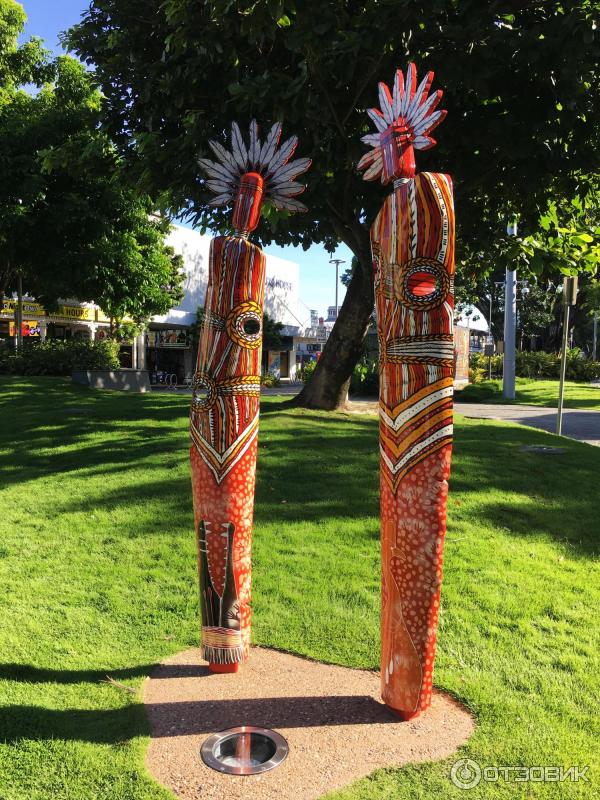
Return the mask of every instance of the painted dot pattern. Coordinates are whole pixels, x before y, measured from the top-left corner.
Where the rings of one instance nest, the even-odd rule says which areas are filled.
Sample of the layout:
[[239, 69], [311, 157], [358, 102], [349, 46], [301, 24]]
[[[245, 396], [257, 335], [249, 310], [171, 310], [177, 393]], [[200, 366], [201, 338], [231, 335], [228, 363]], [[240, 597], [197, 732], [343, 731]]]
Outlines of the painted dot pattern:
[[382, 696], [386, 703], [408, 719], [430, 706], [442, 577], [442, 564], [452, 440], [453, 330], [454, 224], [452, 184], [447, 175], [425, 172], [394, 186], [394, 192], [387, 197], [370, 231], [375, 270], [375, 290], [380, 359], [380, 443], [382, 572], [381, 665]]
[[447, 446], [418, 463], [402, 480], [394, 496], [387, 481], [381, 480], [382, 562], [388, 591], [381, 602], [393, 605], [394, 621], [387, 631], [388, 639], [382, 642], [383, 652], [403, 654], [403, 672], [397, 672], [398, 679], [390, 685], [382, 671], [382, 693], [385, 701], [394, 707], [401, 706], [406, 709], [423, 710], [430, 706], [442, 577], [442, 559], [446, 520], [447, 481], [450, 473], [451, 446]]
[[226, 534], [220, 531], [221, 525], [217, 531], [210, 531], [206, 533], [206, 541], [208, 568], [212, 582], [219, 596], [222, 597], [224, 592], [227, 552], [228, 548]]
[[[240, 627], [246, 653], [249, 649], [251, 634], [251, 551], [254, 502], [257, 437], [249, 449], [219, 485], [193, 445], [190, 450], [195, 521], [196, 529], [200, 520], [208, 521], [210, 529], [214, 531], [223, 531], [223, 524], [233, 523], [235, 527], [233, 542], [233, 571], [239, 602]], [[223, 577], [225, 573], [226, 548], [217, 557]]]

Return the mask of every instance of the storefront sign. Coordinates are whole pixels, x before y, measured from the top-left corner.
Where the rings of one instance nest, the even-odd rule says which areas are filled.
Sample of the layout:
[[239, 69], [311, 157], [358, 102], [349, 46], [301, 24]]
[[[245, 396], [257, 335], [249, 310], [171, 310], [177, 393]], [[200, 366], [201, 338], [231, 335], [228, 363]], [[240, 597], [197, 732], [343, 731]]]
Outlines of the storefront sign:
[[60, 305], [55, 312], [49, 314], [49, 319], [52, 320], [61, 319], [59, 320], [87, 321], [94, 322], [96, 317], [96, 313], [94, 308], [70, 305]]
[[[40, 337], [40, 326], [38, 320], [24, 320], [22, 324], [22, 335], [25, 337]], [[9, 336], [13, 337], [16, 333], [16, 327], [13, 321], [9, 321]]]
[[148, 332], [148, 347], [171, 348], [187, 348], [190, 346], [189, 337], [189, 331], [182, 329], [169, 329], [165, 330], [156, 330]]
[[[45, 316], [46, 313], [44, 308], [41, 304], [28, 300], [23, 300], [22, 305], [23, 313], [29, 316]], [[1, 312], [3, 316], [13, 317], [18, 304], [16, 300], [4, 298]]]
[[[28, 316], [43, 317], [47, 316], [51, 320], [59, 320], [88, 321], [92, 322], [96, 320], [96, 309], [93, 307], [85, 307], [80, 305], [62, 304], [54, 311], [48, 314], [44, 306], [36, 302], [29, 300], [23, 300], [22, 305], [23, 314]], [[18, 303], [17, 300], [4, 298], [1, 313], [4, 317], [14, 318]]]

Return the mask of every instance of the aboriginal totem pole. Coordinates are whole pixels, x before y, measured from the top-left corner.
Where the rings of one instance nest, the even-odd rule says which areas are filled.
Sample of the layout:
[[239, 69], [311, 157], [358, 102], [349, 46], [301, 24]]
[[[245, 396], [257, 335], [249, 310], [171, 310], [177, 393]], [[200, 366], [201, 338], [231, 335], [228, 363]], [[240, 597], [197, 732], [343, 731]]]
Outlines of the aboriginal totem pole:
[[266, 257], [259, 247], [248, 240], [248, 234], [258, 226], [263, 201], [268, 197], [278, 210], [305, 211], [306, 207], [294, 198], [306, 188], [293, 180], [312, 163], [306, 158], [290, 161], [297, 147], [297, 137], [290, 138], [279, 147], [282, 125], [275, 123], [261, 144], [257, 122], [251, 122], [248, 147], [236, 123], [232, 124], [230, 152], [217, 141], [208, 142], [217, 160], [200, 159], [198, 163], [207, 176], [206, 186], [218, 195], [209, 204], [214, 206], [233, 205], [233, 235], [216, 237], [211, 243], [208, 284], [193, 387], [190, 419], [192, 484], [199, 570], [203, 655], [213, 672], [235, 672], [248, 655], [250, 640], [251, 548], [259, 411], [263, 307]]
[[429, 134], [445, 117], [446, 111], [436, 110], [443, 93], [441, 89], [428, 97], [434, 74], [430, 71], [417, 86], [416, 68], [411, 62], [405, 75], [397, 69], [392, 94], [384, 83], [379, 84], [380, 109], [367, 110], [378, 131], [361, 139], [373, 148], [358, 162], [365, 180], [379, 179], [392, 188], [371, 228], [371, 235], [380, 359], [380, 469], [382, 558], [381, 673], [383, 701], [405, 719], [410, 719], [430, 706], [442, 573], [442, 560], [453, 429], [453, 314], [454, 220], [452, 185], [449, 175], [434, 173], [415, 174], [414, 150], [427, 150], [436, 144]]

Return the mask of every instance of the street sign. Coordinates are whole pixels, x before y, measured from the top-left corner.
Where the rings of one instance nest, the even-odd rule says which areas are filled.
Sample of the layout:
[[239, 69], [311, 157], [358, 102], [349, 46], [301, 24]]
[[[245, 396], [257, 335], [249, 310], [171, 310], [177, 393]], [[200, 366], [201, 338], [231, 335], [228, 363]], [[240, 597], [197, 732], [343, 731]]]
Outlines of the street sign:
[[564, 278], [563, 285], [563, 305], [575, 306], [576, 304], [578, 289], [578, 276], [568, 276]]

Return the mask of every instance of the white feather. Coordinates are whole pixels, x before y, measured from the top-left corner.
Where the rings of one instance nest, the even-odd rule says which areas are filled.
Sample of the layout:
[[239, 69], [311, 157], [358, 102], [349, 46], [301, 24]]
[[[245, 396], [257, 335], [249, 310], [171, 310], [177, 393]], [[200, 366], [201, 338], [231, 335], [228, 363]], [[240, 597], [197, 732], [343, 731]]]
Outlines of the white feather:
[[436, 140], [428, 136], [421, 136], [416, 137], [412, 143], [414, 149], [421, 150], [426, 150], [431, 148], [436, 144]]
[[374, 148], [370, 150], [362, 156], [357, 165], [357, 170], [362, 170], [366, 168], [376, 159], [381, 157], [381, 148]]
[[385, 83], [380, 82], [378, 88], [380, 106], [383, 117], [387, 124], [386, 128], [394, 122], [394, 117], [392, 103], [392, 99], [390, 95], [389, 89]]
[[418, 122], [417, 125], [413, 128], [415, 135], [419, 135], [426, 134], [433, 129], [446, 117], [446, 110], [440, 110], [428, 115]]
[[433, 94], [422, 104], [417, 106], [412, 104], [407, 115], [407, 123], [414, 127], [430, 113], [434, 110], [435, 106], [440, 102], [442, 94], [440, 89]]
[[406, 74], [404, 95], [401, 110], [401, 115], [406, 118], [408, 113], [409, 107], [412, 100], [412, 93], [415, 88], [416, 76], [416, 69], [414, 63], [409, 63]]
[[302, 184], [288, 180], [286, 183], [280, 186], [270, 188], [270, 193], [273, 198], [278, 197], [292, 197], [300, 194], [305, 191], [306, 187]]
[[277, 185], [292, 179], [308, 170], [312, 162], [310, 158], [301, 158], [281, 166], [272, 174], [269, 180], [271, 185]]
[[215, 180], [208, 180], [204, 183], [210, 190], [218, 194], [232, 191], [235, 187], [230, 183], [225, 181]]
[[305, 212], [309, 209], [302, 203], [292, 198], [279, 199], [273, 198], [273, 202], [277, 209], [282, 210], [287, 210], [297, 212]]
[[210, 206], [219, 206], [228, 204], [233, 198], [233, 193], [223, 193], [213, 198], [208, 204]]
[[368, 181], [377, 179], [382, 170], [383, 166], [381, 154], [365, 172], [363, 176], [363, 179]]
[[281, 123], [275, 123], [272, 127], [261, 149], [259, 157], [260, 167], [263, 168], [268, 166], [274, 155], [281, 136], [282, 128]]
[[248, 152], [250, 166], [255, 167], [258, 165], [259, 157], [261, 148], [259, 138], [258, 139], [259, 129], [256, 120], [252, 120], [250, 124], [250, 138]]
[[236, 122], [232, 122], [231, 131], [231, 135], [232, 155], [242, 172], [246, 172], [248, 165], [248, 155], [241, 133], [239, 126]]
[[212, 161], [208, 159], [198, 159], [198, 163], [201, 168], [209, 177], [219, 179], [234, 181], [238, 178], [237, 171], [234, 175], [227, 166]]
[[397, 69], [395, 75], [393, 93], [393, 109], [394, 121], [400, 114], [401, 105], [404, 91], [404, 76], [401, 69]]
[[360, 138], [362, 142], [373, 147], [380, 147], [381, 143], [380, 138], [380, 134], [368, 134]]
[[420, 105], [426, 98], [425, 89], [430, 87], [433, 80], [433, 72], [432, 71], [426, 73], [425, 77], [421, 81], [413, 98], [412, 104], [416, 106]]
[[230, 152], [218, 142], [214, 140], [209, 140], [209, 145], [215, 154], [217, 158], [222, 164], [227, 166], [231, 170], [233, 174], [239, 174], [239, 167]]
[[278, 153], [276, 153], [268, 168], [267, 176], [271, 176], [292, 157], [298, 144], [298, 140], [297, 136], [292, 136], [283, 143]]
[[384, 132], [389, 126], [389, 124], [377, 109], [372, 108], [367, 110], [368, 115], [374, 123], [377, 129], [380, 133]]

